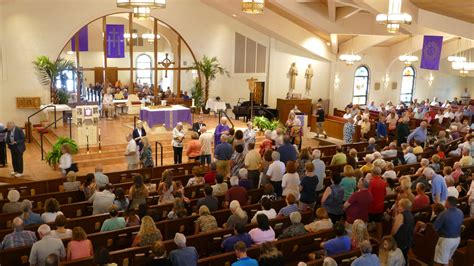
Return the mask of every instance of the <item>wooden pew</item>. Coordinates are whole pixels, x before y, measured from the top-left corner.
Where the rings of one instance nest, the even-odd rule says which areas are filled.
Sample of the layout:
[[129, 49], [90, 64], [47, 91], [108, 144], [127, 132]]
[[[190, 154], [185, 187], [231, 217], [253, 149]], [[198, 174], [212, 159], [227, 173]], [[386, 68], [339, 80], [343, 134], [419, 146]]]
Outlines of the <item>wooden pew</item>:
[[[55, 198], [61, 204], [63, 204], [83, 201], [84, 200], [84, 196], [83, 192], [79, 191], [73, 191], [69, 192], [57, 192], [40, 194], [33, 196], [22, 197], [20, 198], [20, 202], [24, 199], [26, 198], [30, 200], [36, 208], [40, 208], [44, 207], [44, 204], [47, 199], [51, 198]], [[5, 199], [0, 201], [0, 209], [5, 203], [9, 201]]]

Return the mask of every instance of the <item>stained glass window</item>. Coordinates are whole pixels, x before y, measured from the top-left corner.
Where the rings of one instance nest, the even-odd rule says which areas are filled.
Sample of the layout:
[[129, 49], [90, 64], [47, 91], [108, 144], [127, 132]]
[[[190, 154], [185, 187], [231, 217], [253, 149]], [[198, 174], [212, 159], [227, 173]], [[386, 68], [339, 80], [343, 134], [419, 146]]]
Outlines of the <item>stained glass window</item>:
[[415, 84], [415, 76], [416, 78], [415, 70], [412, 66], [408, 66], [403, 69], [402, 76], [402, 80], [400, 97], [400, 101], [401, 101], [405, 103], [409, 103], [412, 101], [414, 88]]
[[356, 104], [363, 105], [367, 104], [368, 91], [369, 87], [369, 77], [370, 79], [369, 71], [368, 67], [364, 66], [360, 66], [356, 69], [355, 74], [354, 80], [353, 97], [353, 101], [352, 99], [353, 104]]

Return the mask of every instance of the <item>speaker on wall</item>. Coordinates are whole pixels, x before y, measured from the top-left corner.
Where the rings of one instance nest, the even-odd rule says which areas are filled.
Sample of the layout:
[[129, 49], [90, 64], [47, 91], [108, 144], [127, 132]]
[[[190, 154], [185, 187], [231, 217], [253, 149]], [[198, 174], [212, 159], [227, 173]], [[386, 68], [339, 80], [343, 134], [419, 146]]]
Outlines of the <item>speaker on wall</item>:
[[397, 82], [392, 82], [392, 90], [396, 90], [397, 88]]
[[375, 82], [374, 87], [375, 90], [380, 90], [380, 86], [381, 86], [380, 82]]

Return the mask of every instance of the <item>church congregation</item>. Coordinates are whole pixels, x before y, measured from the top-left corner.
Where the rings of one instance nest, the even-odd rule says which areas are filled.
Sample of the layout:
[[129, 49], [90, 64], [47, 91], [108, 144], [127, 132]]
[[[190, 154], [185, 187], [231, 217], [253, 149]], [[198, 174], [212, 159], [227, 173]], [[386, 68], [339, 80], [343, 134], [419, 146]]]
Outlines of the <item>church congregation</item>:
[[[256, 0], [74, 0], [66, 1], [0, 0], [0, 266], [72, 266], [76, 265], [139, 266], [281, 266], [375, 266], [474, 265], [474, 117], [473, 36], [474, 2], [457, 0], [304, 1]], [[27, 49], [26, 39], [36, 47]]]

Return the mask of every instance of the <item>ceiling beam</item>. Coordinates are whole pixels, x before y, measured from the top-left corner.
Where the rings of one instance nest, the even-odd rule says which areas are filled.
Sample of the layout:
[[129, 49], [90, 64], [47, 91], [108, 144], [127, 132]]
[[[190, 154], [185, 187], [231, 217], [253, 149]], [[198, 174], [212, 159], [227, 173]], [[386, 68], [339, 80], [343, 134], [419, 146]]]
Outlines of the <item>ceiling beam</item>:
[[360, 53], [376, 45], [392, 38], [393, 38], [393, 36], [367, 35], [359, 35], [339, 45], [339, 53], [349, 53], [353, 52], [356, 53]]
[[417, 23], [422, 26], [440, 31], [449, 34], [458, 36], [469, 39], [474, 40], [474, 24], [435, 13], [428, 11], [420, 9], [418, 12], [418, 19]]
[[331, 34], [330, 36], [331, 42], [331, 46], [332, 52], [333, 54], [337, 54], [338, 52], [339, 47], [338, 46], [338, 35], [336, 34]]
[[364, 9], [345, 6], [347, 7], [342, 7], [338, 8], [336, 16], [337, 20], [340, 20], [349, 18], [361, 11]]
[[336, 20], [336, 12], [337, 14], [336, 7], [336, 3], [335, 5], [336, 0], [327, 0], [328, 12], [328, 16], [329, 20], [335, 22]]

